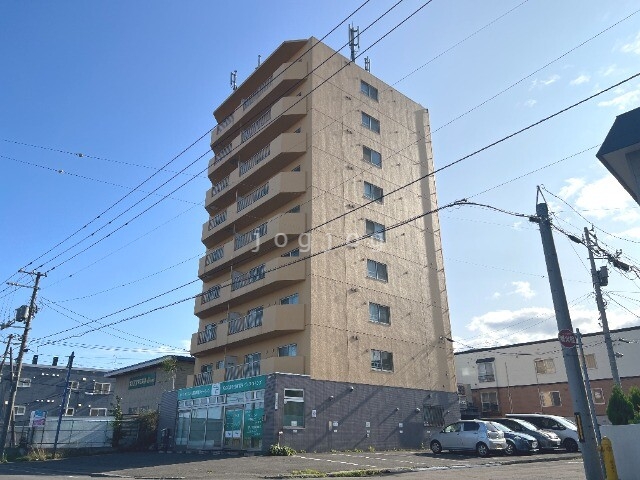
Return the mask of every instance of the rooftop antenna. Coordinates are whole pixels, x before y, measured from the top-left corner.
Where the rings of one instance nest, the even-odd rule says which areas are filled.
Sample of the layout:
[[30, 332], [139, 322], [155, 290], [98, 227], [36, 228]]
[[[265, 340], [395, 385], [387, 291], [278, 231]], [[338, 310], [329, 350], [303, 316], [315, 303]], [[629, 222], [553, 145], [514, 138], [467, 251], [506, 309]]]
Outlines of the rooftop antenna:
[[237, 84], [236, 82], [237, 76], [237, 70], [235, 70], [230, 73], [230, 85], [233, 91], [234, 89], [234, 92], [237, 88]]
[[356, 28], [355, 29], [351, 23], [349, 26], [349, 43], [351, 54], [351, 61], [355, 61], [356, 57], [356, 53], [359, 49], [359, 27]]
[[368, 72], [370, 72], [370, 59], [369, 57], [365, 57], [365, 70]]
[[259, 53], [258, 58], [258, 64], [256, 68], [256, 69], [260, 67], [261, 63], [261, 56]]

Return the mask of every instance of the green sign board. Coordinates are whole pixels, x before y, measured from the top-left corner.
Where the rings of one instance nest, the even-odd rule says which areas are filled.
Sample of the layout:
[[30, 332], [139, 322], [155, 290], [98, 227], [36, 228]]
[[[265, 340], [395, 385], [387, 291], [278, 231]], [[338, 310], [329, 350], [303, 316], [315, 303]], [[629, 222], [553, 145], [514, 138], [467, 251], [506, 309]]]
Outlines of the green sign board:
[[220, 383], [220, 394], [236, 393], [264, 389], [266, 384], [266, 375], [247, 378]]
[[178, 390], [178, 400], [184, 400], [188, 399], [209, 397], [212, 396], [212, 390], [213, 384], [206, 385], [186, 388]]
[[250, 438], [261, 438], [263, 429], [263, 422], [264, 408], [259, 408], [252, 410], [244, 410], [244, 429], [243, 436], [245, 439]]
[[156, 382], [156, 373], [154, 372], [152, 373], [144, 374], [130, 377], [129, 382], [128, 389], [133, 389], [154, 386]]
[[241, 434], [243, 414], [243, 410], [238, 408], [236, 409], [227, 409], [225, 413], [224, 432], [225, 438], [240, 438]]

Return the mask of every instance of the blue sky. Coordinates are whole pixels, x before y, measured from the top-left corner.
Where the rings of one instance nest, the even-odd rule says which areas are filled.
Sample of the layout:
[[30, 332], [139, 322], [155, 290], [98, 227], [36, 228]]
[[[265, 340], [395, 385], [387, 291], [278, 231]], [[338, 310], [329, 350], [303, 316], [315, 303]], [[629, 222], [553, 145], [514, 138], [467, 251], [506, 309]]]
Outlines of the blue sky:
[[[0, 57], [4, 71], [0, 78], [0, 203], [0, 278], [32, 282], [15, 272], [81, 228], [80, 233], [30, 266], [52, 271], [42, 281], [39, 310], [30, 333], [30, 353], [39, 353], [41, 363], [76, 352], [76, 365], [112, 368], [159, 356], [164, 349], [184, 349], [197, 326], [192, 300], [131, 319], [126, 318], [197, 294], [202, 286], [198, 281], [118, 314], [113, 313], [197, 279], [197, 260], [205, 251], [198, 237], [207, 215], [202, 205], [209, 182], [202, 173], [210, 156], [206, 136], [163, 170], [158, 170], [215, 125], [211, 111], [229, 95], [229, 71], [237, 70], [240, 82], [256, 67], [258, 55], [268, 56], [283, 40], [323, 36], [362, 3], [348, 0], [339, 2], [123, 2], [1, 2], [0, 7]], [[555, 1], [547, 0], [475, 2], [435, 0], [365, 53], [371, 59], [372, 73], [429, 109], [436, 168], [447, 164], [640, 71], [640, 19], [640, 2]], [[640, 105], [640, 79], [636, 79], [436, 175], [440, 205], [463, 198], [519, 213], [534, 213], [537, 185], [544, 185], [557, 225], [578, 237], [585, 226], [596, 225], [599, 240], [613, 251], [621, 249], [627, 262], [640, 266], [640, 210], [594, 157], [616, 116]], [[462, 207], [440, 214], [452, 327], [457, 348], [552, 337], [556, 331], [539, 233], [535, 226], [517, 217], [478, 208]], [[574, 323], [585, 333], [599, 328], [584, 248], [555, 236]], [[608, 310], [611, 327], [640, 325], [640, 281], [635, 275], [610, 272]], [[361, 52], [423, 4], [406, 0], [361, 35]], [[29, 289], [0, 287], [0, 318], [6, 321], [20, 304], [28, 303]], [[374, 0], [349, 20], [362, 30], [393, 4]], [[347, 56], [345, 24], [324, 41]], [[116, 327], [87, 332], [100, 324], [69, 329], [98, 318], [102, 324], [122, 320]], [[55, 259], [51, 258], [100, 228], [96, 234]], [[186, 185], [141, 215], [144, 210], [187, 181]], [[98, 219], [94, 218], [129, 192], [129, 196]], [[154, 177], [132, 194], [131, 189], [156, 172]], [[515, 181], [510, 180], [552, 163], [557, 163]], [[632, 15], [590, 41], [594, 35]], [[166, 182], [153, 196], [145, 195]]]

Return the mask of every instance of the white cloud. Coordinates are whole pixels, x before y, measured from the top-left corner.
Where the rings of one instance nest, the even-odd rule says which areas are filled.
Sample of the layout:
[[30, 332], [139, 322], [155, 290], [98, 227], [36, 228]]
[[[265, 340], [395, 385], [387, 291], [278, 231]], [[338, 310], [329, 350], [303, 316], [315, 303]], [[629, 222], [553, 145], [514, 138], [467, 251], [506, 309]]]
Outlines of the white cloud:
[[640, 32], [636, 35], [635, 40], [634, 40], [621, 46], [620, 50], [625, 53], [634, 53], [640, 55]]
[[530, 283], [526, 281], [515, 281], [511, 284], [516, 287], [512, 293], [520, 295], [527, 299], [533, 298], [537, 294], [531, 287]]
[[531, 108], [532, 107], [537, 103], [537, 100], [533, 99], [528, 99], [528, 100], [524, 102], [524, 106]]
[[561, 77], [556, 74], [554, 74], [545, 79], [533, 79], [531, 87], [532, 89], [536, 87], [542, 88], [543, 87], [548, 86], [558, 81]]
[[585, 74], [582, 74], [577, 77], [569, 82], [569, 84], [575, 86], [575, 85], [579, 85], [584, 83], [588, 83], [590, 80], [590, 76]]
[[581, 179], [571, 178], [565, 181], [569, 184], [560, 190], [560, 196], [565, 199], [574, 198], [573, 205], [587, 217], [598, 219], [607, 218], [614, 221], [632, 223], [640, 220], [640, 210], [635, 205], [632, 198], [613, 176], [607, 175], [602, 178], [588, 184]]
[[502, 294], [499, 292], [495, 292], [492, 294], [492, 298], [494, 299], [498, 299], [502, 297]]
[[520, 231], [522, 230], [523, 222], [521, 221], [517, 221], [512, 224], [512, 228], [515, 230]]
[[626, 111], [631, 109], [635, 107], [640, 104], [640, 87], [638, 87], [634, 90], [632, 90], [625, 93], [621, 93], [617, 96], [610, 100], [598, 102], [598, 106], [603, 107], [617, 107], [618, 110], [622, 111]]
[[585, 183], [584, 179], [578, 178], [570, 178], [564, 181], [569, 184], [561, 188], [559, 195], [562, 199], [567, 200], [574, 196], [578, 192], [584, 187]]
[[633, 227], [633, 228], [625, 230], [626, 231], [618, 232], [616, 235], [623, 238], [636, 239], [640, 239], [640, 227]]
[[[473, 347], [481, 347], [503, 345], [556, 338], [558, 330], [554, 309], [545, 307], [535, 307], [513, 310], [501, 310], [491, 311], [479, 316], [473, 317], [470, 323], [466, 326], [470, 336], [463, 338], [453, 337], [458, 343], [456, 347], [468, 346]], [[602, 331], [599, 322], [599, 315], [594, 301], [593, 308], [586, 308], [580, 305], [570, 308], [570, 314], [574, 328], [579, 328], [582, 334]], [[616, 329], [639, 324], [637, 315], [640, 311], [631, 312], [621, 309], [608, 308], [607, 313], [610, 329]]]

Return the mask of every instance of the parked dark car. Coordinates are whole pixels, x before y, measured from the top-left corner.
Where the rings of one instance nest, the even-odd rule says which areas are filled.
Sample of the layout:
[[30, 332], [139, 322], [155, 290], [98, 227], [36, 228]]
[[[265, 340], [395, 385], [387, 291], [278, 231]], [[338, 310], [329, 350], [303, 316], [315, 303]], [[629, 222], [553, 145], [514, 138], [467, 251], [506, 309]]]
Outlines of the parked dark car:
[[561, 447], [561, 440], [554, 432], [538, 429], [535, 425], [523, 420], [512, 418], [492, 418], [491, 421], [495, 423], [500, 423], [516, 433], [523, 433], [534, 437], [538, 442], [538, 448], [541, 450], [554, 450]]
[[[503, 431], [507, 444], [503, 452], [507, 455], [523, 454], [524, 453], [528, 454], [535, 453], [539, 451], [537, 438], [522, 432], [516, 432], [504, 425], [498, 422], [492, 422], [499, 430]], [[492, 419], [484, 419], [488, 421]]]

